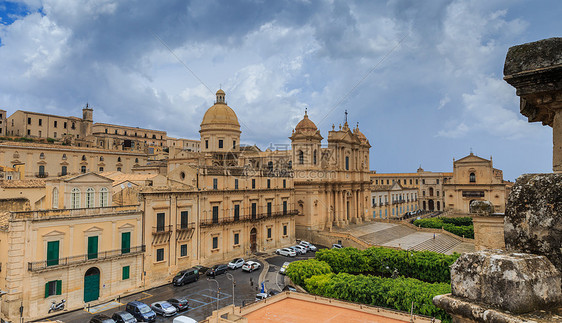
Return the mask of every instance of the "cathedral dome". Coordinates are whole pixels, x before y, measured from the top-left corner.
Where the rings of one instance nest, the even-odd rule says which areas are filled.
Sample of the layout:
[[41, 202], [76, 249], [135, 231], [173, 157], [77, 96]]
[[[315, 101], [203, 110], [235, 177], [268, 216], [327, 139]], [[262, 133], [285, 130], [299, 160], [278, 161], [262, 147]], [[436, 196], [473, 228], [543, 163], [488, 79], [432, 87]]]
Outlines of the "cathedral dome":
[[239, 130], [240, 125], [237, 118], [236, 114], [233, 109], [228, 106], [225, 101], [225, 92], [222, 90], [218, 90], [216, 94], [217, 99], [214, 105], [208, 109], [204, 115], [201, 125], [201, 129], [211, 126], [230, 126], [237, 127]]
[[297, 124], [295, 128], [295, 132], [315, 132], [318, 130], [315, 124], [308, 117], [307, 112], [305, 112], [304, 118]]

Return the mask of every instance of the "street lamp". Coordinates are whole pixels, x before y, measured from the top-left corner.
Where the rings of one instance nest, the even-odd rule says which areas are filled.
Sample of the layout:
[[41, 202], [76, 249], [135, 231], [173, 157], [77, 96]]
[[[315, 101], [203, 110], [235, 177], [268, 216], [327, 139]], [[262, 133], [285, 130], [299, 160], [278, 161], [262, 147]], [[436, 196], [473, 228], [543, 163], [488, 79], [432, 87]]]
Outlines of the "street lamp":
[[220, 291], [219, 282], [217, 280], [213, 279], [207, 278], [208, 281], [214, 281], [217, 285], [217, 312], [219, 309], [219, 305]]
[[235, 281], [233, 275], [229, 273], [226, 273], [227, 278], [232, 281], [232, 287], [233, 291], [232, 289], [233, 306], [235, 305], [234, 300], [234, 293]]

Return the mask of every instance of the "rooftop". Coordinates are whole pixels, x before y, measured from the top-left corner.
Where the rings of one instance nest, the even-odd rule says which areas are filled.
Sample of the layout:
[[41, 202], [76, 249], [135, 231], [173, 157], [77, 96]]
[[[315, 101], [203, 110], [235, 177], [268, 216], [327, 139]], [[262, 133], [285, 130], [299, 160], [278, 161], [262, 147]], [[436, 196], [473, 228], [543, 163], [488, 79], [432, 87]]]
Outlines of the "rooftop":
[[26, 179], [22, 180], [0, 180], [0, 187], [5, 188], [44, 188], [45, 186], [45, 181], [40, 179]]

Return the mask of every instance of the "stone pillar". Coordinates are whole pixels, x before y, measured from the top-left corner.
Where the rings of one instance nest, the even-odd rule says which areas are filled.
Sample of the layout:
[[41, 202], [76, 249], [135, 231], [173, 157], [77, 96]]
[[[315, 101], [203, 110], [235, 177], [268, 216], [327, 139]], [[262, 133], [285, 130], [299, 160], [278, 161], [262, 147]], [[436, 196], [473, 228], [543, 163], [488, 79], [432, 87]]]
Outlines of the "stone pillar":
[[554, 116], [552, 128], [553, 128], [553, 171], [559, 173], [557, 172], [562, 172], [562, 109], [555, 110]]

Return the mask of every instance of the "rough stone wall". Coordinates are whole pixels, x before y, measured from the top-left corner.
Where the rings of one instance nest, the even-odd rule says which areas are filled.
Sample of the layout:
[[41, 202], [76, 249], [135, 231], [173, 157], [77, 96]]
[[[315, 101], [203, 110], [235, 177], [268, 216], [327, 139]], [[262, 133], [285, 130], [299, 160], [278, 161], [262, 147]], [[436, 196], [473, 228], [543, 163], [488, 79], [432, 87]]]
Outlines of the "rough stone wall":
[[546, 256], [555, 266], [562, 273], [562, 216], [562, 174], [525, 174], [518, 178], [508, 199], [505, 216], [505, 224], [504, 228], [506, 249], [518, 251]]
[[11, 198], [7, 199], [0, 199], [0, 211], [7, 211], [11, 212], [24, 211], [30, 211], [31, 209], [29, 200], [26, 198]]

